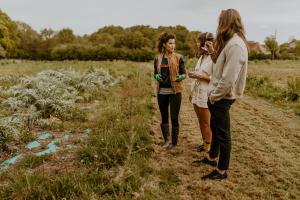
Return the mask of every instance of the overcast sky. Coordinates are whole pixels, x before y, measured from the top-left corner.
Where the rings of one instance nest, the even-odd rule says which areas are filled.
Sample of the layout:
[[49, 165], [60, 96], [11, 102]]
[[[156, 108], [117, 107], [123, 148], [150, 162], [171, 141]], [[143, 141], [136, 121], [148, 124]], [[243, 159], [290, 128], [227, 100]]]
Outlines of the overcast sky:
[[136, 25], [149, 25], [155, 27], [162, 25], [166, 26], [173, 25], [184, 25], [190, 30], [209, 31], [215, 33], [219, 14], [222, 9], [233, 8], [237, 9], [241, 14], [245, 27], [248, 40], [254, 40], [262, 42], [267, 35], [274, 34], [277, 29], [277, 37], [280, 43], [287, 41], [292, 36], [300, 40], [300, 0], [197, 0], [0, 0], [0, 8], [10, 16], [14, 20], [25, 22], [38, 31], [47, 27], [57, 30], [67, 27], [73, 29], [76, 34], [89, 34], [106, 25], [119, 25], [126, 27]]

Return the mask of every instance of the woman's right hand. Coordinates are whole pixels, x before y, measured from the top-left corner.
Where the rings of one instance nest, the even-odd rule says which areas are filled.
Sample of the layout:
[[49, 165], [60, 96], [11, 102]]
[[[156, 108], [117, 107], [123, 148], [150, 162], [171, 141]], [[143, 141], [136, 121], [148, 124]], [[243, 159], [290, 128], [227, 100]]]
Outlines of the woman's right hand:
[[155, 80], [160, 81], [161, 81], [161, 74], [155, 74], [154, 76]]
[[211, 54], [215, 52], [214, 46], [213, 43], [214, 42], [208, 41], [205, 42], [205, 47], [207, 48], [208, 52], [208, 54]]

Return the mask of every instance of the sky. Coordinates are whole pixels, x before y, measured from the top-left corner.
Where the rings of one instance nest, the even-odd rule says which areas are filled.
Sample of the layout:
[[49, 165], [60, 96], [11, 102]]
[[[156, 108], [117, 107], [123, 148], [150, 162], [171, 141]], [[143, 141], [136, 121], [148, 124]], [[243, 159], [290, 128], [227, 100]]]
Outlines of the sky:
[[13, 20], [25, 22], [38, 31], [44, 28], [51, 28], [55, 30], [59, 30], [63, 28], [71, 28], [75, 34], [82, 35], [91, 33], [106, 25], [119, 25], [124, 27], [128, 27], [136, 25], [149, 25], [153, 27], [166, 26], [183, 25], [192, 31], [207, 31], [215, 33], [217, 27], [218, 17], [222, 9], [234, 8], [239, 11], [246, 30], [247, 39], [256, 41], [263, 42], [266, 36], [273, 35], [276, 33], [277, 40], [281, 43], [288, 41], [292, 37], [300, 40], [300, 0], [196, 0], [0, 0], [0, 9], [8, 14]]

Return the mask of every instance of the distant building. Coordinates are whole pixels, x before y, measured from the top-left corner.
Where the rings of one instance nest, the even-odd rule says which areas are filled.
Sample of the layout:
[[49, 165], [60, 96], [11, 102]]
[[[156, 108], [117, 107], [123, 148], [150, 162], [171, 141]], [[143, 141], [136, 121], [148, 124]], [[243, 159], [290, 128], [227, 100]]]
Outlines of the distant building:
[[248, 41], [248, 44], [249, 52], [255, 52], [259, 53], [268, 54], [268, 52], [265, 46], [266, 45], [259, 44], [259, 42], [252, 41]]

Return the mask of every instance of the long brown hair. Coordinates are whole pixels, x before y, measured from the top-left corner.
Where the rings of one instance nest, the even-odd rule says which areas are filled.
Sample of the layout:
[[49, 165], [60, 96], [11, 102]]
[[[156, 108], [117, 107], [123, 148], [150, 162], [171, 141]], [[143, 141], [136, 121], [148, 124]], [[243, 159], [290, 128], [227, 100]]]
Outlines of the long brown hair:
[[205, 47], [205, 42], [208, 41], [213, 41], [214, 39], [214, 37], [212, 33], [208, 32], [203, 32], [205, 33], [202, 33], [198, 36], [197, 41], [200, 42], [200, 46], [198, 50], [197, 48], [197, 52], [196, 56], [199, 57], [202, 55], [207, 54], [208, 54], [208, 52], [203, 50], [202, 47]]
[[157, 40], [156, 46], [157, 50], [159, 53], [163, 53], [165, 52], [165, 48], [164, 48], [163, 44], [165, 44], [171, 39], [176, 39], [175, 35], [171, 33], [166, 32], [162, 32]]
[[228, 9], [226, 10], [222, 10], [222, 11], [219, 17], [219, 23], [216, 35], [216, 39], [215, 46], [217, 55], [219, 55], [225, 46], [228, 41], [232, 38], [235, 33], [241, 37], [244, 41], [247, 46], [247, 42], [246, 40], [244, 27], [242, 22], [241, 17], [238, 11], [234, 9]]

